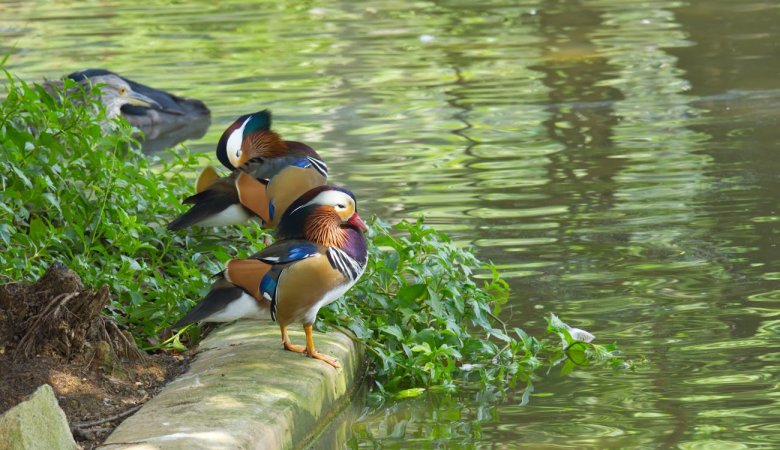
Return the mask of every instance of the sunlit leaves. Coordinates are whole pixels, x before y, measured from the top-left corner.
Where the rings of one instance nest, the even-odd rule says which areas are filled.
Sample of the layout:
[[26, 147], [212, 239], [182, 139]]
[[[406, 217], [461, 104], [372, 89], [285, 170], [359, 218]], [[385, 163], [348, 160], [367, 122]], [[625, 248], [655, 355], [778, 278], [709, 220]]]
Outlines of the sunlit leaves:
[[[197, 230], [171, 234], [164, 227], [177, 213], [172, 206], [191, 193], [191, 182], [180, 173], [195, 173], [200, 161], [187, 152], [172, 153], [170, 162], [152, 161], [136, 149], [130, 127], [120, 119], [106, 128], [105, 112], [72, 82], [65, 83], [72, 95], [50, 94], [13, 78], [7, 73], [7, 95], [0, 108], [0, 161], [5, 169], [0, 174], [0, 272], [6, 279], [31, 281], [41, 275], [47, 266], [58, 259], [76, 271], [88, 286], [108, 285], [113, 295], [108, 312], [130, 327], [144, 347], [183, 347], [178, 336], [160, 342], [158, 334], [207, 291], [211, 275], [221, 270], [221, 262], [254, 252], [263, 238], [257, 226], [222, 229], [219, 235]], [[562, 373], [603, 360], [617, 367], [623, 365], [612, 347], [581, 342], [586, 332], [569, 327], [552, 315], [546, 339], [538, 339], [517, 328], [510, 328], [500, 320], [501, 308], [509, 297], [508, 285], [492, 266], [481, 263], [470, 250], [457, 247], [447, 236], [420, 222], [402, 222], [391, 227], [376, 220], [370, 230], [370, 257], [366, 273], [344, 300], [319, 313], [324, 322], [348, 330], [364, 343], [378, 395], [413, 397], [429, 391], [452, 391], [469, 382], [498, 392], [515, 387], [524, 389], [523, 402], [528, 401], [535, 373], [546, 363], [562, 367]], [[198, 328], [192, 326], [190, 336], [197, 339]], [[474, 278], [476, 272], [487, 279]]]
[[74, 269], [88, 286], [108, 285], [113, 295], [109, 312], [128, 325], [140, 343], [148, 347], [162, 329], [177, 319], [190, 303], [198, 300], [210, 283], [209, 276], [220, 269], [220, 261], [252, 250], [260, 231], [245, 229], [226, 230], [227, 236], [216, 236], [200, 231], [176, 234], [167, 231], [164, 225], [174, 217], [181, 198], [191, 194], [191, 183], [179, 173], [195, 172], [199, 162], [194, 155], [183, 152], [173, 153], [168, 164], [141, 154], [134, 142], [131, 129], [122, 119], [111, 123], [106, 119], [102, 106], [71, 81], [66, 79], [63, 89], [51, 95], [38, 86], [31, 86], [6, 73], [6, 97], [0, 105], [0, 179], [0, 270], [5, 279], [31, 281], [39, 276], [56, 259]]

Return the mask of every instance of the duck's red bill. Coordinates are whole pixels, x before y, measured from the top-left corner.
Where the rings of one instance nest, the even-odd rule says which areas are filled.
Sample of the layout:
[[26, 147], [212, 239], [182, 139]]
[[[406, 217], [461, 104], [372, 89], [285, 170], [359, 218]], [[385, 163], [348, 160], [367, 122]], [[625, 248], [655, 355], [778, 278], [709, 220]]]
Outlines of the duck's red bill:
[[357, 213], [355, 213], [348, 219], [348, 223], [349, 223], [364, 231], [365, 231], [369, 230], [365, 222], [361, 219]]

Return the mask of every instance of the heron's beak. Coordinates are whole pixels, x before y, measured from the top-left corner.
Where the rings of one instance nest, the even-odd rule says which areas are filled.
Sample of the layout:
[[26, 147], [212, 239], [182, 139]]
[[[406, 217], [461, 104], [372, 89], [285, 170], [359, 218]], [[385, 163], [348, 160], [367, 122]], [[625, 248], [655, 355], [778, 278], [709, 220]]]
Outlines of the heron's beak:
[[132, 91], [125, 94], [125, 99], [128, 104], [138, 106], [142, 106], [151, 108], [162, 109], [162, 106], [153, 99], [145, 95]]

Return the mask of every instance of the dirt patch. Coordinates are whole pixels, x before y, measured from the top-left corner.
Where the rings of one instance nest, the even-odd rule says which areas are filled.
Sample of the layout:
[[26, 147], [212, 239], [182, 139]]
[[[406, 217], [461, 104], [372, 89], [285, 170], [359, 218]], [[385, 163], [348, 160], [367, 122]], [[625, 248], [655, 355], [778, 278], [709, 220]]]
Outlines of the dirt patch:
[[52, 386], [74, 432], [74, 436], [85, 449], [93, 448], [105, 439], [113, 428], [159, 391], [165, 382], [185, 370], [188, 361], [184, 356], [163, 353], [148, 355], [138, 350], [130, 333], [111, 319], [100, 314], [108, 303], [110, 294], [106, 286], [96, 290], [84, 287], [77, 274], [61, 264], [55, 262], [35, 284], [11, 283], [0, 286], [0, 404], [0, 414], [16, 404], [45, 382]]

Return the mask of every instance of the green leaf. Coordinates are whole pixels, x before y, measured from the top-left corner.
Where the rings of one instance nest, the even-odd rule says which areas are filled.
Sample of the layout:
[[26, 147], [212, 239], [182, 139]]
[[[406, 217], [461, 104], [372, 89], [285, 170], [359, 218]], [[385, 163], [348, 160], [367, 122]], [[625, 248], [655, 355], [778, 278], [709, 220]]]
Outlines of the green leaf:
[[404, 399], [418, 397], [424, 393], [427, 390], [423, 388], [409, 388], [411, 389], [400, 390], [395, 396], [396, 399]]
[[415, 345], [411, 348], [412, 352], [418, 353], [422, 353], [426, 355], [431, 355], [432, 351], [430, 344], [427, 342], [422, 342], [424, 343]]
[[6, 246], [9, 246], [11, 241], [10, 240], [12, 229], [10, 225], [4, 224], [0, 224], [0, 238]]
[[534, 386], [532, 383], [528, 383], [528, 384], [524, 390], [521, 399], [520, 406], [525, 406], [529, 403], [531, 394], [534, 392]]
[[48, 192], [46, 192], [42, 194], [42, 196], [49, 204], [55, 208], [60, 215], [64, 214], [63, 213], [60, 207], [59, 199], [52, 193]]
[[572, 372], [574, 370], [575, 366], [575, 365], [571, 360], [567, 359], [564, 363], [561, 369], [560, 374], [561, 376], [565, 376]]
[[400, 341], [403, 341], [404, 339], [403, 333], [400, 327], [396, 325], [392, 325], [388, 326], [384, 326], [380, 328], [381, 331], [390, 335], [394, 337]]
[[567, 348], [566, 353], [568, 357], [571, 362], [577, 365], [583, 366], [588, 364], [588, 360], [587, 356], [586, 351], [588, 344], [583, 342], [577, 341], [571, 345]]
[[477, 358], [489, 356], [492, 357], [497, 353], [498, 349], [493, 343], [487, 340], [473, 338], [469, 338], [464, 343], [462, 349], [462, 353], [473, 358]]
[[406, 285], [401, 288], [396, 295], [396, 300], [400, 303], [406, 304], [414, 301], [420, 297], [426, 292], [427, 288], [425, 284], [419, 283], [421, 284]]
[[36, 242], [40, 242], [44, 240], [46, 236], [47, 232], [47, 227], [45, 223], [39, 218], [35, 218], [31, 220], [29, 228], [29, 233], [30, 239]]
[[33, 185], [29, 178], [27, 176], [21, 169], [17, 167], [12, 165], [11, 170], [18, 176], [21, 181], [24, 188], [28, 189], [32, 189]]

